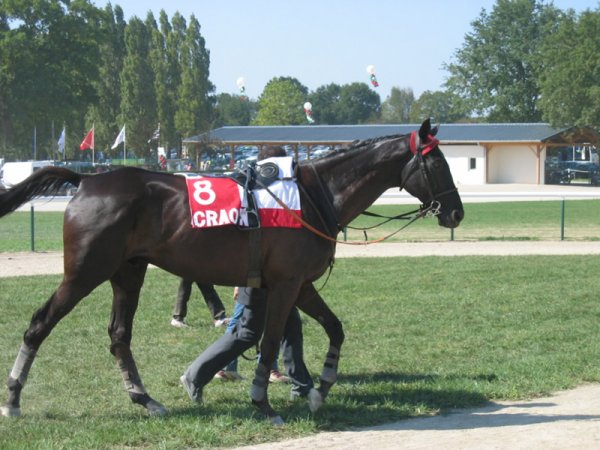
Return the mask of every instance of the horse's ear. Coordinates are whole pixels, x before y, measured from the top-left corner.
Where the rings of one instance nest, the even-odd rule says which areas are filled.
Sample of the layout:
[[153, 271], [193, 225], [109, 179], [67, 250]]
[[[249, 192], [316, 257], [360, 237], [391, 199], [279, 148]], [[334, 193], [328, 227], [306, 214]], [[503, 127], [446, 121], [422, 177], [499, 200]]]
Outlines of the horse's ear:
[[437, 124], [431, 129], [430, 134], [432, 136], [436, 136], [439, 130], [440, 124]]
[[422, 142], [427, 142], [429, 134], [431, 134], [431, 122], [430, 118], [427, 118], [422, 124], [419, 131], [419, 136]]

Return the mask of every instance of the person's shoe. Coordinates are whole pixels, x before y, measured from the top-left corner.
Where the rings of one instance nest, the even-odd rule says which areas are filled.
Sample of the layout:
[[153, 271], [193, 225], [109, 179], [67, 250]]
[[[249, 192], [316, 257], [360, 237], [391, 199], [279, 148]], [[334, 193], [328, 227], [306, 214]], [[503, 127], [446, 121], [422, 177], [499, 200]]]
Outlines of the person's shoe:
[[240, 381], [244, 379], [238, 372], [234, 371], [219, 370], [213, 377], [215, 379], [220, 379], [226, 381]]
[[226, 317], [221, 319], [216, 319], [214, 320], [214, 324], [215, 328], [221, 327], [222, 326], [226, 326], [229, 322], [230, 320], [231, 319]]
[[189, 326], [187, 325], [183, 319], [181, 320], [174, 318], [173, 317], [170, 324], [175, 327], [180, 328], [184, 328]]
[[278, 371], [276, 370], [271, 370], [270, 373], [269, 378], [269, 382], [272, 383], [287, 383], [289, 382], [289, 378]]
[[293, 402], [294, 401], [307, 398], [308, 394], [308, 392], [302, 392], [295, 390], [291, 389], [293, 390], [290, 392], [289, 400]]
[[180, 381], [185, 390], [189, 397], [191, 401], [201, 404], [202, 402], [202, 390], [197, 389], [193, 384], [188, 381], [184, 374], [180, 377]]

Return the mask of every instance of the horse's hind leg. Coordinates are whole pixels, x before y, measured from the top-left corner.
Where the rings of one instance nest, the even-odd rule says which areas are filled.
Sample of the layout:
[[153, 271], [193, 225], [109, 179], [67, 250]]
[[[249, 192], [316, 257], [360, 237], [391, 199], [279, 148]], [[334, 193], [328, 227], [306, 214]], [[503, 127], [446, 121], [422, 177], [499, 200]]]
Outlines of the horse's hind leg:
[[7, 381], [8, 397], [6, 402], [0, 409], [0, 414], [4, 416], [20, 416], [20, 400], [21, 392], [26, 382], [37, 351], [45, 339], [51, 332], [58, 322], [71, 311], [78, 302], [90, 292], [96, 286], [89, 283], [85, 286], [78, 285], [72, 281], [63, 280], [61, 284], [44, 305], [33, 314], [29, 327], [24, 334], [23, 341]]
[[300, 293], [296, 306], [320, 323], [323, 327], [329, 338], [329, 347], [320, 377], [320, 387], [316, 390], [312, 389], [308, 396], [310, 409], [313, 413], [320, 408], [329, 391], [337, 379], [337, 372], [340, 355], [340, 351], [344, 340], [344, 334], [342, 325], [338, 318], [329, 308], [311, 283], [304, 286]]
[[124, 382], [125, 387], [132, 401], [145, 407], [150, 415], [165, 415], [167, 412], [164, 406], [152, 399], [147, 393], [139, 375], [135, 361], [130, 347], [132, 336], [133, 321], [138, 304], [140, 292], [148, 264], [139, 262], [125, 262], [111, 279], [113, 291], [113, 301], [111, 317], [108, 330], [111, 341], [110, 351], [115, 357]]

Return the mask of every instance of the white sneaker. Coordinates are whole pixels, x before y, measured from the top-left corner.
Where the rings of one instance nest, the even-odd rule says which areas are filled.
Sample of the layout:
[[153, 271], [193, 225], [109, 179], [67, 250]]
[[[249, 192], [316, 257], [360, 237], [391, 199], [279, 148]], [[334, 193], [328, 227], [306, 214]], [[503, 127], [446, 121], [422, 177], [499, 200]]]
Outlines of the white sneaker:
[[220, 326], [225, 326], [229, 323], [230, 319], [231, 318], [224, 318], [222, 319], [218, 319], [214, 320], [214, 324], [215, 328], [222, 327]]
[[234, 371], [230, 371], [220, 370], [215, 374], [213, 378], [215, 379], [219, 379], [227, 381], [240, 381], [244, 380], [244, 376], [243, 378], [238, 372]]
[[180, 320], [173, 318], [170, 324], [175, 327], [179, 328], [183, 328], [188, 327], [188, 323], [187, 325], [183, 320]]

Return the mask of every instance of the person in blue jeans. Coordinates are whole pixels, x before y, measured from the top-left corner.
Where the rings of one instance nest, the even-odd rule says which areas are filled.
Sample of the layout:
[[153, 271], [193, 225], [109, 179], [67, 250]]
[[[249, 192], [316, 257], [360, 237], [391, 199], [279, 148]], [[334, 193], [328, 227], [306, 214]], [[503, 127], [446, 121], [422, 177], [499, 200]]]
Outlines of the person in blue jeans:
[[[245, 305], [237, 301], [241, 289], [242, 291], [242, 295], [249, 297], [249, 293], [245, 290], [246, 288], [235, 287], [234, 292], [234, 301], [235, 301], [233, 314], [228, 323], [225, 333], [232, 334], [236, 324], [243, 314]], [[230, 381], [239, 381], [244, 378], [237, 372], [238, 363], [238, 359], [234, 358], [223, 370], [221, 370], [215, 374], [214, 378]], [[288, 383], [290, 378], [280, 373], [278, 365], [278, 356], [270, 368], [269, 381], [272, 383]], [[296, 309], [295, 313], [298, 313]]]
[[[180, 378], [181, 383], [192, 401], [201, 402], [203, 389], [221, 369], [245, 351], [258, 343], [264, 329], [267, 301], [267, 289], [240, 288], [237, 300], [244, 308], [239, 307], [242, 312], [231, 333], [225, 333], [205, 350], [193, 361]], [[291, 398], [306, 397], [314, 386], [313, 381], [305, 365], [303, 358], [303, 339], [301, 319], [297, 308], [293, 308], [286, 323], [281, 344], [284, 365], [290, 381], [292, 385]]]

